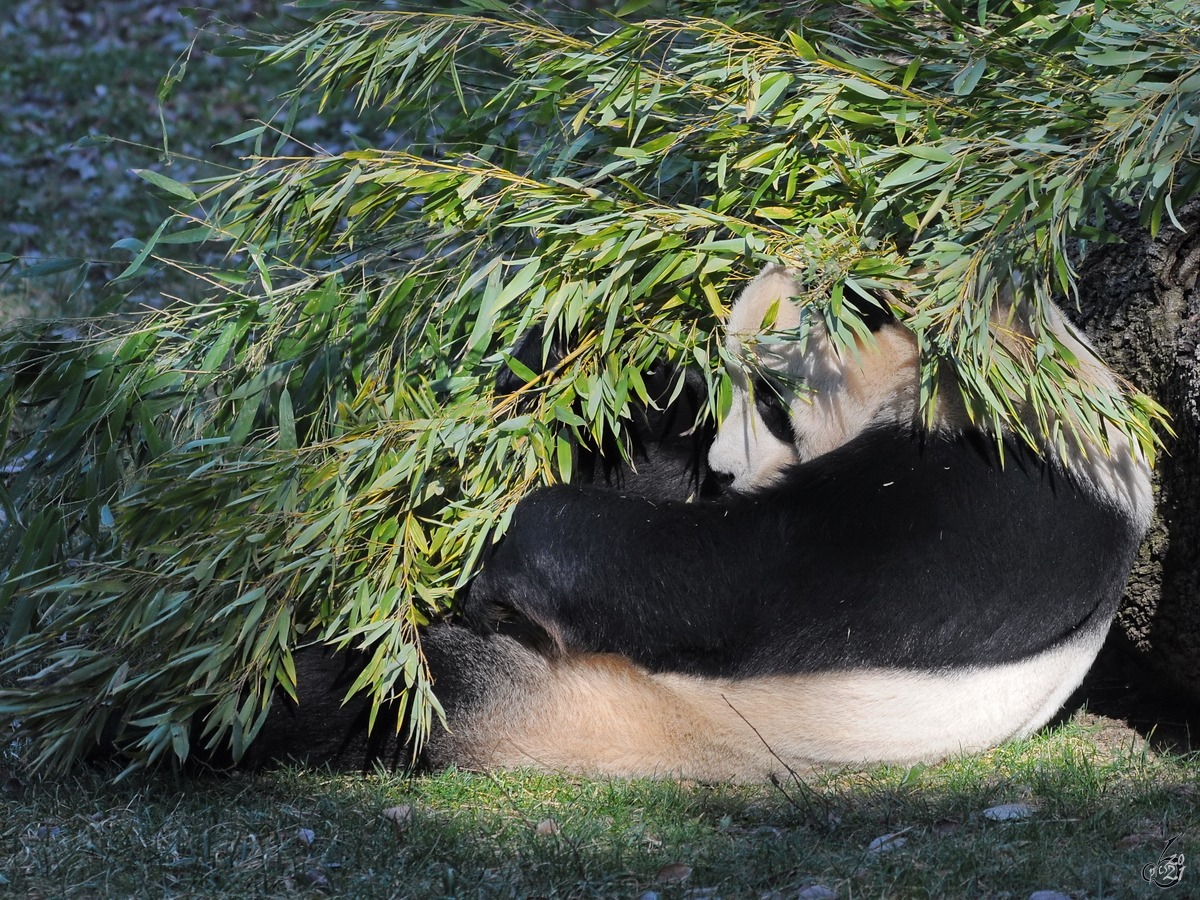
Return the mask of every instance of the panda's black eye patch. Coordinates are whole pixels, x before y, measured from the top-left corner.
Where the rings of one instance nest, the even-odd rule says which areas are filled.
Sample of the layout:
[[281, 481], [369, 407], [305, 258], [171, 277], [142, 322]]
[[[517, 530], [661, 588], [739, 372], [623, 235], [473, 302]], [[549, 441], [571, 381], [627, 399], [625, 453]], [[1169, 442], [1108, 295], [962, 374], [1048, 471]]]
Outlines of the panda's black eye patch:
[[790, 408], [783, 400], [778, 389], [763, 376], [757, 376], [752, 383], [752, 390], [756, 411], [772, 436], [783, 443], [794, 444], [795, 438]]
[[878, 331], [885, 325], [895, 320], [895, 315], [885, 301], [867, 295], [854, 288], [850, 287], [846, 292], [846, 298], [857, 312], [869, 331], [873, 333]]

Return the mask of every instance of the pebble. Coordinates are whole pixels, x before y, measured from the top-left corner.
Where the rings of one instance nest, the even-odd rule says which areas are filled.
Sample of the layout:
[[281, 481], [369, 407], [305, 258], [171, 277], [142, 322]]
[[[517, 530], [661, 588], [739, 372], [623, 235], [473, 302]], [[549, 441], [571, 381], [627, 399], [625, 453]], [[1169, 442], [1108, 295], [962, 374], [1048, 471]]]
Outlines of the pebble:
[[985, 818], [995, 821], [1007, 821], [1023, 819], [1031, 816], [1036, 812], [1036, 808], [1027, 804], [1019, 803], [998, 805], [984, 810], [982, 814]]
[[905, 845], [908, 840], [897, 833], [889, 833], [872, 840], [868, 847], [868, 852], [875, 853], [880, 853], [887, 852], [899, 849]]
[[682, 863], [670, 863], [662, 867], [658, 872], [654, 881], [661, 883], [682, 883], [688, 880], [692, 874], [692, 868]]

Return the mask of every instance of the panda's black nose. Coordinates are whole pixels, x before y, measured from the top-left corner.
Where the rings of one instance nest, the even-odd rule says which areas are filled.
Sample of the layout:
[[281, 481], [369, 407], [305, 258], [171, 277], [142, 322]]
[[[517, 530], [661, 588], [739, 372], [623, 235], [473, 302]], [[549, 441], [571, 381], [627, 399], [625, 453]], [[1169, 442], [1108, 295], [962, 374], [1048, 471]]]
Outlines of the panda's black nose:
[[709, 468], [707, 472], [704, 484], [701, 492], [703, 496], [715, 496], [726, 493], [730, 488], [735, 478], [734, 474]]

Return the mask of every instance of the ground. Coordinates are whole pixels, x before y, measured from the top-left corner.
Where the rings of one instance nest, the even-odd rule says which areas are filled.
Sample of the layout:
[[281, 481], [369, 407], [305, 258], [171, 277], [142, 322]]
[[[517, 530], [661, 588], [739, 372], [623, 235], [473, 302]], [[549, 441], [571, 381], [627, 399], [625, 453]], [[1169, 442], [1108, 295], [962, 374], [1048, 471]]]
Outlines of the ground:
[[638, 897], [681, 898], [914, 897], [1027, 898], [1040, 889], [1073, 898], [1194, 897], [1194, 872], [1167, 895], [1142, 878], [1171, 837], [1186, 854], [1197, 843], [1198, 760], [1158, 753], [1136, 732], [1107, 719], [1081, 712], [1059, 727], [984, 755], [948, 761], [929, 767], [813, 771], [781, 785], [736, 786], [640, 781], [603, 781], [525, 773], [478, 774], [457, 772], [412, 779], [385, 773], [344, 775], [289, 769], [263, 774], [137, 775], [113, 784], [110, 772], [87, 771], [61, 780], [9, 778], [0, 796], [0, 873], [9, 883], [0, 896], [34, 897]]

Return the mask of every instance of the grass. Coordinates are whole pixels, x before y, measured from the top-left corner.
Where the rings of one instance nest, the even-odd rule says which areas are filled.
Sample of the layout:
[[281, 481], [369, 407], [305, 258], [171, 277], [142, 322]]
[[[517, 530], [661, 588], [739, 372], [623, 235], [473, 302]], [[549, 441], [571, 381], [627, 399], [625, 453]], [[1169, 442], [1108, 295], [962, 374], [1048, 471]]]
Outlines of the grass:
[[[1053, 890], [1074, 898], [1193, 897], [1194, 872], [1168, 895], [1141, 879], [1142, 867], [1156, 861], [1165, 835], [1179, 838], [1175, 849], [1190, 855], [1197, 842], [1200, 759], [1156, 754], [1132, 732], [1081, 714], [1062, 726], [986, 754], [915, 769], [827, 770], [805, 774], [805, 785], [745, 786], [605, 781], [517, 772], [488, 775], [454, 772], [411, 780], [385, 773], [363, 776], [288, 769], [271, 773], [197, 776], [142, 775], [116, 783], [104, 772], [89, 771], [63, 779], [10, 781], [0, 797], [0, 897], [142, 898], [229, 897], [639, 897], [651, 890], [662, 899], [793, 897], [817, 884], [844, 898], [1026, 898], [1036, 890]], [[982, 813], [999, 803], [1031, 807], [1028, 817], [996, 822]], [[901, 831], [903, 845], [879, 853], [869, 849], [873, 839]]]
[[[86, 280], [72, 293], [74, 273], [27, 279], [9, 279], [0, 289], [0, 307], [4, 318], [86, 313], [130, 258], [129, 252], [109, 249], [119, 239], [148, 236], [169, 211], [168, 204], [131, 173], [133, 168], [163, 168], [157, 95], [159, 84], [174, 59], [186, 53], [196, 30], [171, 4], [110, 0], [89, 4], [27, 0], [0, 4], [0, 106], [6, 122], [0, 133], [0, 249], [30, 264], [53, 258], [83, 258], [90, 262]], [[210, 154], [208, 144], [238, 132], [245, 115], [265, 109], [269, 87], [251, 79], [244, 64], [203, 53], [217, 41], [201, 34], [187, 77], [162, 109], [173, 149], [192, 156], [210, 156], [219, 163], [233, 160], [229, 152]], [[157, 303], [162, 290], [177, 290], [179, 283], [158, 273], [133, 288], [134, 302]], [[219, 12], [244, 26], [265, 3], [246, 0], [224, 0]], [[181, 159], [169, 167], [179, 180], [210, 173], [211, 167]], [[116, 142], [81, 148], [72, 145], [89, 134], [112, 135]]]
[[[270, 120], [283, 105], [277, 96], [295, 83], [293, 73], [285, 67], [253, 71], [245, 57], [225, 57], [213, 52], [248, 33], [288, 28], [294, 6], [268, 0], [208, 0], [188, 19], [177, 12], [184, 0], [0, 0], [0, 253], [18, 256], [23, 267], [51, 259], [80, 258], [89, 263], [84, 280], [77, 281], [78, 270], [22, 280], [0, 263], [0, 324], [19, 318], [87, 314], [114, 289], [108, 283], [132, 260], [133, 251], [111, 248], [118, 240], [148, 237], [170, 210], [171, 196], [152, 188], [132, 172], [140, 167], [158, 170], [186, 183], [239, 165], [251, 144], [219, 145], [260, 119]], [[395, 136], [370, 121], [356, 120], [347, 102], [321, 112], [305, 111], [294, 130], [301, 139], [335, 151], [347, 148], [352, 132], [385, 146]], [[193, 300], [205, 291], [204, 283], [174, 268], [159, 266], [120, 288], [129, 309], [160, 305], [176, 295]], [[223, 250], [179, 247], [179, 262], [215, 262]], [[169, 70], [181, 76], [159, 105], [159, 88]], [[78, 144], [79, 140], [95, 134], [113, 137], [112, 142]], [[170, 156], [163, 153], [164, 125]]]

